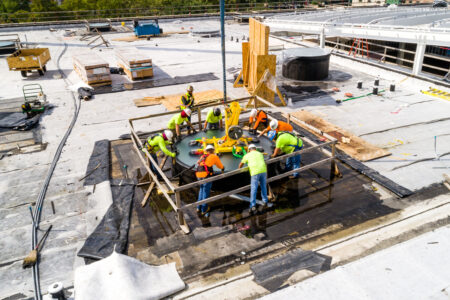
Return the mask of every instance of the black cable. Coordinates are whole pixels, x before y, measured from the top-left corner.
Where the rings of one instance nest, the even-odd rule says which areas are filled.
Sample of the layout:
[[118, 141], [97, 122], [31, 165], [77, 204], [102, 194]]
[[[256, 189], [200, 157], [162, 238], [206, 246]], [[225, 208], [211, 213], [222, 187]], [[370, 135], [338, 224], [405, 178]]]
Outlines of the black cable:
[[[60, 157], [63, 148], [76, 122], [79, 112], [81, 104], [81, 99], [77, 105], [77, 99], [72, 91], [71, 94], [74, 105], [74, 114], [71, 122], [55, 153], [53, 160], [49, 169], [43, 185], [38, 196], [33, 216], [34, 220], [34, 223], [32, 231], [32, 249], [36, 248], [37, 240], [37, 232], [39, 225], [43, 203], [49, 184], [57, 163]], [[41, 300], [40, 280], [39, 275], [39, 259], [33, 267], [32, 271], [33, 275], [34, 286], [35, 300]], [[68, 80], [65, 75], [60, 66], [60, 60], [67, 50], [68, 46], [64, 40], [64, 49], [60, 54], [57, 60], [57, 67], [59, 72], [64, 80], [68, 86], [70, 82]]]

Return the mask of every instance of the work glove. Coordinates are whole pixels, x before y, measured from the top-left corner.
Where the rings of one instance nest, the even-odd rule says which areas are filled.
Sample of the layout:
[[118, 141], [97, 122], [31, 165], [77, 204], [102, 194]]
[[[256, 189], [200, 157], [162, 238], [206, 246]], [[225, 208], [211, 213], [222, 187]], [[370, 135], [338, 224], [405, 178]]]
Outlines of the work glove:
[[222, 170], [222, 173], [226, 172], [225, 171], [225, 166]]
[[204, 128], [203, 131], [205, 134], [207, 132], [207, 128]]

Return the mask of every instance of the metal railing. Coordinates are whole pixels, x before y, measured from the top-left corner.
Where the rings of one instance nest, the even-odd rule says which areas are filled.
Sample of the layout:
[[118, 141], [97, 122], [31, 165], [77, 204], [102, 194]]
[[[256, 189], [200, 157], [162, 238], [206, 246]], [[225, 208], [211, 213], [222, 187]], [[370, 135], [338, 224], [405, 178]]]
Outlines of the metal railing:
[[[369, 41], [363, 41], [368, 44], [382, 51], [377, 51], [364, 49], [364, 53], [370, 54], [368, 58], [356, 53], [352, 54], [354, 56], [359, 56], [363, 59], [370, 59], [379, 63], [395, 65], [398, 65], [404, 68], [412, 70], [414, 62], [415, 51], [384, 45]], [[445, 78], [446, 73], [450, 72], [450, 58], [426, 53], [423, 57], [439, 61], [438, 65], [434, 65], [427, 63], [422, 63], [422, 69], [419, 71], [436, 76]], [[332, 52], [339, 52], [348, 55], [348, 51], [352, 49], [352, 45], [341, 41], [349, 42], [352, 39], [336, 37], [336, 41], [329, 39], [325, 40], [326, 46], [332, 47]], [[405, 58], [404, 55], [398, 55], [399, 53], [408, 54], [413, 58]], [[389, 50], [396, 52], [396, 55], [387, 54]], [[423, 70], [424, 67], [432, 70]], [[449, 66], [444, 69], [445, 64]], [[397, 63], [401, 60], [401, 64]]]
[[[144, 146], [134, 127], [134, 122], [141, 120], [150, 120], [154, 118], [176, 114], [181, 112], [181, 110], [177, 110], [163, 113], [155, 114], [129, 119], [131, 135], [131, 140], [140, 160], [151, 177], [152, 180], [161, 191], [168, 202], [177, 213], [180, 228], [186, 233], [190, 232], [189, 227], [184, 217], [186, 210], [191, 209], [198, 205], [214, 202], [232, 195], [247, 191], [251, 189], [251, 185], [246, 185], [242, 187], [215, 195], [201, 201], [187, 204], [183, 203], [181, 193], [182, 192], [195, 188], [205, 183], [231, 177], [244, 172], [248, 172], [248, 167], [241, 168], [218, 175], [175, 187], [172, 182], [168, 179], [163, 170], [164, 165], [159, 166]], [[319, 161], [267, 178], [268, 183], [285, 178], [294, 173], [302, 172], [326, 163], [330, 163], [330, 186], [332, 183], [336, 169], [335, 154], [335, 146], [338, 140], [328, 135], [323, 135], [331, 141], [319, 144], [306, 138], [302, 138], [312, 146], [293, 153], [281, 155], [277, 157], [267, 160], [266, 163], [270, 164], [284, 160], [290, 157], [313, 151], [320, 151], [328, 157]], [[253, 108], [261, 104], [274, 108], [278, 108], [275, 105], [259, 97], [246, 97], [238, 99], [226, 101], [219, 101], [212, 103], [197, 106], [198, 122], [192, 123], [194, 125], [202, 126], [201, 115], [202, 110], [225, 103], [226, 104], [236, 101], [241, 102], [247, 102], [253, 99]], [[315, 132], [320, 132], [320, 130], [306, 124], [307, 127], [311, 127]], [[158, 176], [151, 169], [151, 164], [157, 170]], [[329, 146], [331, 147], [331, 152], [324, 148]], [[147, 133], [161, 132], [163, 129]], [[158, 178], [159, 174], [162, 178], [162, 183]], [[289, 114], [288, 121], [292, 118]]]

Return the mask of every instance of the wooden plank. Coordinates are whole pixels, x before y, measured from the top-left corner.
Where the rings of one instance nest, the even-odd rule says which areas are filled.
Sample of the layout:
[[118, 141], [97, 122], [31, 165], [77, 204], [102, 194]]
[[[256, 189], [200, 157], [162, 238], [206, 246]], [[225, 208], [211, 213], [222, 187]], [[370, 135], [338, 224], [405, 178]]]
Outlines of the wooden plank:
[[0, 151], [7, 151], [16, 149], [29, 146], [36, 144], [35, 140], [34, 139], [24, 140], [23, 140], [15, 142], [0, 144]]
[[[137, 107], [149, 106], [153, 105], [162, 104], [170, 111], [178, 110], [181, 103], [181, 96], [185, 94], [175, 94], [171, 95], [167, 95], [156, 97], [147, 97], [139, 99], [135, 99], [134, 102]], [[194, 93], [195, 103], [197, 105], [208, 101], [214, 99], [218, 99], [223, 98], [223, 92], [216, 90], [208, 90], [206, 91], [198, 92]]]
[[250, 57], [249, 53], [250, 49], [250, 43], [248, 42], [243, 42], [242, 45], [242, 70], [243, 82], [244, 86], [248, 86], [249, 78]]
[[[362, 161], [367, 161], [386, 156], [391, 154], [391, 153], [368, 142], [337, 126], [332, 124], [309, 112], [303, 110], [292, 113], [292, 116], [312, 126], [337, 139], [338, 142], [336, 147], [353, 158]], [[303, 128], [308, 129], [302, 123], [296, 122], [294, 118], [292, 121]], [[315, 131], [314, 134], [318, 135]]]

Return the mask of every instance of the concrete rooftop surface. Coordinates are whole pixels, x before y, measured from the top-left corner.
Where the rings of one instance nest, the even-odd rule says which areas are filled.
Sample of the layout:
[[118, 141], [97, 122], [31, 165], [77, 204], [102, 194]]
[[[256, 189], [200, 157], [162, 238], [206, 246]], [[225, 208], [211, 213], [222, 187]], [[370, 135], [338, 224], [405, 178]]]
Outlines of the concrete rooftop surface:
[[[325, 183], [330, 169], [320, 167], [305, 173], [300, 180], [287, 181], [273, 188], [278, 200], [271, 212], [251, 218], [245, 213], [248, 206], [230, 199], [212, 205], [211, 219], [206, 223], [192, 211], [186, 212], [192, 233], [184, 234], [177, 225], [176, 214], [164, 200], [154, 196], [152, 205], [143, 208], [139, 205], [146, 191], [137, 187], [134, 196], [126, 254], [148, 264], [157, 265], [175, 262], [177, 270], [187, 287], [172, 297], [176, 299], [246, 299], [266, 296], [271, 299], [308, 297], [316, 299], [448, 299], [450, 282], [449, 239], [450, 187], [442, 174], [450, 174], [450, 101], [421, 93], [435, 84], [417, 77], [412, 77], [333, 54], [330, 59], [330, 79], [296, 85], [280, 75], [283, 56], [281, 49], [297, 48], [295, 44], [271, 37], [269, 51], [277, 56], [277, 83], [289, 102], [287, 107], [267, 108], [274, 115], [305, 110], [392, 154], [365, 162], [361, 165], [413, 193], [401, 198], [343, 160], [337, 161], [343, 176], [330, 187]], [[0, 104], [22, 97], [22, 85], [39, 83], [53, 107], [42, 114], [38, 130], [40, 147], [27, 151], [26, 147], [0, 157], [0, 299], [31, 299], [34, 293], [31, 269], [22, 269], [22, 261], [31, 249], [31, 220], [29, 206], [34, 206], [60, 141], [68, 128], [75, 110], [71, 87], [82, 81], [73, 68], [72, 55], [95, 52], [112, 66], [117, 66], [114, 49], [135, 47], [152, 58], [154, 78], [142, 82], [211, 73], [218, 79], [190, 83], [197, 91], [222, 90], [221, 37], [197, 37], [185, 33], [128, 42], [114, 40], [130, 36], [131, 32], [104, 32], [103, 37], [111, 43], [110, 47], [100, 46], [93, 49], [77, 34], [70, 36], [65, 33], [81, 29], [54, 26], [52, 30], [45, 28], [24, 28], [2, 29], [9, 33], [17, 33], [31, 47], [49, 47], [51, 58], [44, 76], [32, 75], [23, 79], [19, 72], [9, 71], [5, 56], [0, 59]], [[131, 83], [124, 75], [112, 74], [112, 88], [124, 90], [97, 94], [89, 101], [81, 101], [78, 118], [65, 145], [50, 182], [43, 206], [40, 229], [53, 225], [42, 250], [39, 267], [41, 288], [44, 295], [51, 283], [62, 282], [69, 296], [73, 291], [75, 269], [87, 263], [76, 254], [100, 222], [111, 203], [106, 200], [102, 185], [84, 186], [83, 179], [96, 141], [110, 140], [112, 170], [126, 163], [131, 171], [146, 173], [129, 140], [120, 137], [130, 133], [128, 119], [168, 111], [163, 105], [136, 107], [133, 99], [184, 93], [188, 83], [126, 90]], [[259, 280], [253, 265], [267, 263], [299, 248], [330, 259], [328, 266], [315, 272], [308, 268], [298, 268], [281, 278], [276, 286]], [[250, 96], [245, 88], [233, 88], [234, 77], [242, 67], [241, 41], [243, 36], [248, 37], [248, 25], [228, 21], [226, 27], [227, 95], [232, 99]], [[221, 28], [219, 20], [212, 18], [159, 21], [164, 32]], [[138, 122], [136, 131], [145, 132], [164, 129], [170, 116], [161, 116], [154, 122]], [[356, 96], [371, 93], [374, 79], [379, 79], [383, 93], [337, 104], [348, 92]], [[302, 154], [302, 163], [313, 162], [321, 153]], [[191, 203], [198, 196], [185, 194], [182, 200]], [[123, 179], [122, 173], [113, 173], [110, 179]], [[363, 81], [363, 90], [357, 88], [357, 81]], [[389, 92], [390, 84], [396, 84], [395, 92]], [[335, 86], [341, 91], [329, 93]], [[444, 85], [436, 88], [449, 91]]]

